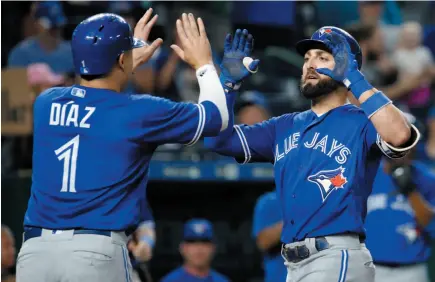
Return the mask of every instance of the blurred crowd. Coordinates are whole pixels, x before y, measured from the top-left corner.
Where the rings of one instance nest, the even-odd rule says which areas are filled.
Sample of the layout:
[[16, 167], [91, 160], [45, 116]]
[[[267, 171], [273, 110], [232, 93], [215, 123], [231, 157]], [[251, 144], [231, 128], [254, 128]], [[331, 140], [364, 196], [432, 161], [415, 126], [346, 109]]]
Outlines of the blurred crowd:
[[[324, 25], [334, 25], [345, 29], [357, 39], [362, 48], [364, 61], [362, 71], [371, 83], [391, 98], [399, 108], [414, 115], [422, 125], [422, 139], [417, 148], [414, 158], [435, 169], [435, 16], [435, 2], [357, 1], [330, 2], [326, 1], [280, 2], [179, 2], [124, 1], [114, 2], [92, 1], [2, 2], [2, 24], [7, 32], [2, 35], [2, 70], [13, 68], [27, 68], [27, 83], [32, 91], [29, 102], [45, 89], [55, 86], [72, 85], [78, 82], [74, 71], [69, 41], [75, 26], [88, 16], [102, 12], [111, 12], [121, 15], [133, 26], [147, 8], [151, 6], [160, 17], [150, 39], [160, 37], [164, 39], [164, 45], [158, 50], [150, 61], [139, 68], [126, 91], [151, 94], [177, 101], [197, 101], [198, 87], [194, 71], [179, 59], [169, 46], [177, 40], [174, 32], [175, 20], [182, 12], [190, 11], [204, 19], [214, 53], [215, 65], [219, 66], [225, 35], [239, 27], [246, 27], [254, 35], [256, 48], [254, 56], [261, 60], [259, 72], [246, 81], [236, 106], [236, 113], [239, 123], [253, 124], [283, 113], [306, 110], [310, 105], [299, 93], [302, 58], [295, 52], [293, 43], [302, 38], [309, 37], [314, 30]], [[5, 136], [2, 132], [2, 174], [9, 174], [21, 169], [31, 169], [32, 147], [32, 136]], [[15, 249], [12, 233], [6, 226], [2, 226], [2, 279], [7, 276], [7, 269], [14, 265]], [[173, 150], [175, 154], [181, 150], [203, 151], [200, 143], [195, 148], [186, 149], [176, 146], [165, 146], [160, 150]]]
[[[177, 40], [174, 31], [175, 18], [183, 11], [190, 11], [204, 18], [214, 53], [215, 65], [219, 66], [225, 35], [238, 27], [247, 27], [256, 39], [256, 57], [262, 60], [259, 73], [252, 77], [244, 85], [237, 111], [240, 123], [254, 123], [275, 115], [308, 109], [309, 104], [299, 93], [299, 82], [302, 60], [294, 51], [293, 42], [308, 36], [321, 25], [334, 25], [347, 29], [360, 43], [364, 57], [363, 73], [375, 87], [382, 89], [397, 105], [416, 116], [426, 125], [422, 144], [419, 148], [418, 158], [430, 164], [435, 160], [435, 115], [433, 85], [435, 70], [433, 57], [435, 52], [435, 26], [431, 15], [435, 9], [434, 2], [398, 2], [392, 1], [326, 2], [171, 2], [131, 1], [108, 2], [100, 1], [69, 1], [61, 2], [51, 1], [47, 2], [6, 2], [1, 24], [8, 29], [8, 36], [2, 39], [2, 68], [27, 68], [27, 82], [33, 93], [32, 99], [46, 88], [58, 85], [71, 85], [77, 82], [73, 69], [72, 56], [69, 42], [74, 28], [80, 21], [91, 15], [102, 12], [113, 12], [121, 15], [133, 26], [147, 8], [151, 6], [160, 17], [149, 40], [159, 37], [164, 38], [164, 44], [148, 63], [141, 66], [125, 91], [148, 93], [177, 101], [196, 101], [198, 93], [198, 87], [193, 70], [183, 63], [168, 46]], [[31, 140], [3, 136], [2, 148], [3, 172], [31, 168]]]

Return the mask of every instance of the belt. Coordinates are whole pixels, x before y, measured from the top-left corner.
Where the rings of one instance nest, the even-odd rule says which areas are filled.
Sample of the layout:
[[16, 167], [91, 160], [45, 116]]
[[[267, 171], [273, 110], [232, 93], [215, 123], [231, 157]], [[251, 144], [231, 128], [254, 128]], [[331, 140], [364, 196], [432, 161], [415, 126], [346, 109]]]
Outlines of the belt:
[[382, 262], [378, 262], [374, 261], [374, 264], [380, 266], [392, 268], [395, 268], [404, 267], [417, 265], [423, 263], [425, 262], [419, 262], [401, 263], [394, 263]]
[[[84, 229], [75, 229], [73, 235], [86, 234], [99, 235], [104, 236], [111, 237], [111, 231], [98, 230]], [[27, 228], [24, 232], [24, 238], [23, 242], [33, 238], [40, 237], [42, 234], [42, 228], [30, 227], [32, 228]], [[56, 231], [62, 231], [60, 230], [52, 230], [52, 231], [54, 235]]]
[[[297, 246], [293, 247], [285, 247], [284, 243], [282, 249], [282, 254], [287, 261], [290, 262], [294, 263], [299, 262], [309, 257], [310, 255], [310, 251], [306, 245]], [[315, 247], [318, 252], [325, 250], [329, 248], [329, 244], [326, 239], [325, 237], [318, 237], [316, 238], [315, 239]]]

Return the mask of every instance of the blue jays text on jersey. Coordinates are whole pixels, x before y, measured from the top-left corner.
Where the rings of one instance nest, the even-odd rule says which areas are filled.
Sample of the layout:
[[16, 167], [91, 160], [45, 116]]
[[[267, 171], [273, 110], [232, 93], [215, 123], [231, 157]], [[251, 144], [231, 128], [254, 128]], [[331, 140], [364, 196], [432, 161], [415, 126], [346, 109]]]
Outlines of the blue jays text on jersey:
[[[228, 128], [217, 137], [206, 138], [206, 146], [212, 150], [221, 154], [235, 157], [238, 162], [270, 162], [274, 164], [275, 182], [284, 220], [284, 225], [281, 240], [285, 243], [303, 240], [304, 238], [346, 233], [364, 234], [364, 220], [366, 213], [366, 203], [380, 161], [381, 151], [392, 157], [397, 157], [395, 152], [388, 148], [380, 138], [371, 122], [362, 110], [351, 104], [347, 104], [333, 109], [318, 117], [312, 110], [299, 113], [286, 114], [252, 126], [236, 125], [231, 130], [230, 126], [234, 119], [231, 115]], [[231, 100], [227, 106], [234, 105]]]
[[110, 230], [114, 231], [134, 228], [146, 219], [146, 187], [148, 179], [149, 163], [154, 151], [160, 144], [173, 143], [194, 144], [201, 136], [216, 135], [221, 129], [221, 117], [216, 106], [208, 101], [199, 104], [177, 103], [148, 95], [127, 95], [108, 90], [75, 86], [73, 87], [52, 88], [42, 93], [36, 100], [34, 106], [34, 143], [32, 188], [24, 223], [27, 228], [31, 226], [52, 229], [65, 229], [80, 228]]
[[[397, 193], [398, 188], [394, 183], [390, 175], [385, 173], [381, 164], [375, 178], [372, 194], [369, 196], [367, 205], [368, 209], [365, 225], [367, 237], [366, 244], [371, 253], [373, 258], [376, 263], [386, 263], [413, 264], [427, 261], [430, 255], [430, 238], [435, 237], [435, 233], [417, 224], [413, 210], [405, 196], [401, 194]], [[429, 171], [427, 167], [421, 163], [414, 161], [412, 165], [413, 180], [417, 187], [417, 190], [430, 205], [435, 206], [435, 191], [434, 187], [435, 179], [435, 175]], [[431, 221], [435, 221], [434, 217]]]

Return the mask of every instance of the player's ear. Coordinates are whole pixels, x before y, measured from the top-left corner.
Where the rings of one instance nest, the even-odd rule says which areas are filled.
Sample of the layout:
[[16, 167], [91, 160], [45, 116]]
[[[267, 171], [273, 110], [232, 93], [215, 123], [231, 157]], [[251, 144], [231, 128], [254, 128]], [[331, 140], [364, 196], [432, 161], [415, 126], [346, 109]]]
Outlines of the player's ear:
[[185, 247], [185, 243], [183, 242], [179, 244], [179, 251], [182, 257], [184, 257], [184, 256], [185, 250], [184, 252]]
[[123, 71], [125, 67], [125, 55], [123, 52], [119, 57], [118, 61], [118, 65]]

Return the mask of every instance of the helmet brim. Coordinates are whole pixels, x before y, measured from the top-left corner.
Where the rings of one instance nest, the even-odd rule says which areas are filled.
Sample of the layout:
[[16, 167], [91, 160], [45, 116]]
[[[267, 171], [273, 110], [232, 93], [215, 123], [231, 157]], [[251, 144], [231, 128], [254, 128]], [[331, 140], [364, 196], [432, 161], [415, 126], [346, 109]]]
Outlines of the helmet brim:
[[323, 50], [328, 52], [332, 52], [331, 51], [326, 45], [323, 41], [311, 39], [306, 39], [298, 42], [297, 42], [296, 46], [296, 50], [301, 56], [305, 56], [306, 52], [307, 52], [312, 49], [318, 49]]
[[137, 48], [143, 47], [149, 45], [146, 43], [147, 42], [143, 40], [138, 38], [133, 38], [133, 42], [132, 49]]

